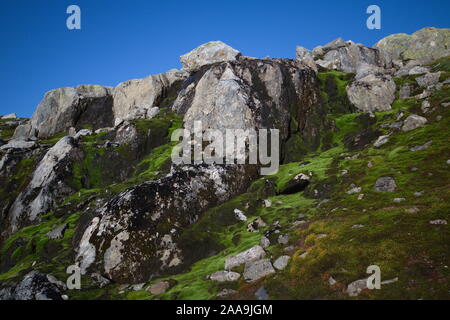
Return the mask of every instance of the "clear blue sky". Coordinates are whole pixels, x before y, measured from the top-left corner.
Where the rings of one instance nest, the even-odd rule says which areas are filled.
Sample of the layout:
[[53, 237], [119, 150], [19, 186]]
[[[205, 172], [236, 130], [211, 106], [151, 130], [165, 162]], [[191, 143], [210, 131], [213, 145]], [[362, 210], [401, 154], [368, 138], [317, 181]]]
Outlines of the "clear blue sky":
[[[0, 2], [0, 114], [15, 112], [20, 116], [27, 117], [31, 116], [45, 92], [54, 88], [84, 84], [98, 84], [114, 86], [123, 81], [180, 67], [179, 56], [201, 44], [213, 40], [221, 40], [241, 51], [245, 56], [294, 58], [296, 44], [311, 48], [340, 37], [371, 46], [384, 36], [400, 32], [411, 33], [426, 26], [449, 27], [450, 0], [398, 1], [300, 0], [255, 1], [251, 0], [202, 1], [142, 0], [11, 0]], [[72, 4], [80, 5], [82, 13], [82, 31], [69, 31], [66, 27], [66, 8]], [[373, 3], [382, 8], [382, 30], [368, 30], [366, 26], [366, 8]]]

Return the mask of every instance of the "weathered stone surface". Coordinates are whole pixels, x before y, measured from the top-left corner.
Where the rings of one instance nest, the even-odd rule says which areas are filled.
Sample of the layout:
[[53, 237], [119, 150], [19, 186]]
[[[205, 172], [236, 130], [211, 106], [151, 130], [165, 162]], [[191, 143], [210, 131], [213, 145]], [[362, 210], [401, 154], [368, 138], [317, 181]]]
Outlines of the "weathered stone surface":
[[423, 126], [428, 122], [426, 118], [413, 114], [406, 118], [403, 125], [402, 130], [406, 132], [409, 131], [411, 131], [415, 129]]
[[16, 119], [17, 117], [18, 116], [14, 113], [10, 113], [12, 114], [8, 114], [1, 117], [1, 119], [5, 120], [8, 119]]
[[187, 78], [188, 74], [184, 72], [175, 69], [162, 74], [152, 75], [142, 79], [129, 80], [121, 83], [113, 89], [113, 97], [114, 101], [113, 108], [115, 119], [131, 120], [138, 118], [152, 118], [159, 109], [155, 109], [163, 100], [174, 85], [179, 82], [183, 81]]
[[270, 246], [270, 241], [267, 237], [263, 236], [262, 235], [260, 242], [260, 244], [262, 248], [266, 248]]
[[190, 52], [180, 57], [181, 62], [183, 66], [183, 69], [189, 72], [194, 72], [199, 70], [203, 66], [226, 61], [233, 61], [237, 59], [241, 54], [240, 52], [220, 41], [211, 41], [200, 46], [196, 48]]
[[410, 35], [404, 34], [397, 34], [391, 35], [381, 40], [376, 44], [376, 48], [378, 48], [385, 52], [392, 59], [400, 59], [404, 60], [419, 59], [423, 60], [425, 62], [430, 62], [433, 60], [450, 55], [450, 29], [424, 28]]
[[234, 209], [234, 212], [236, 219], [243, 222], [243, 221], [247, 221], [247, 217], [246, 216], [242, 211], [238, 209]]
[[148, 289], [149, 292], [154, 295], [161, 294], [167, 291], [170, 287], [170, 283], [167, 281], [160, 281], [150, 286]]
[[433, 141], [429, 141], [425, 143], [425, 144], [412, 147], [411, 149], [410, 147], [410, 151], [414, 152], [419, 151], [425, 150], [426, 149], [431, 146], [431, 145]]
[[1, 146], [0, 150], [9, 150], [13, 149], [26, 150], [34, 149], [38, 147], [38, 144], [34, 141], [29, 141], [23, 140], [13, 139], [8, 141], [8, 143]]
[[350, 84], [346, 89], [349, 99], [359, 111], [368, 112], [385, 111], [391, 109], [391, 105], [395, 99], [396, 85], [390, 76], [378, 76], [370, 73], [369, 75]]
[[252, 282], [260, 279], [261, 278], [271, 274], [275, 273], [275, 269], [273, 267], [271, 262], [267, 259], [262, 259], [264, 260], [259, 260], [245, 263], [245, 268], [243, 276], [247, 281]]
[[93, 127], [94, 129], [111, 126], [113, 122], [113, 116], [112, 109], [113, 105], [112, 88], [95, 85], [81, 85], [83, 86], [62, 88], [53, 90], [45, 94], [44, 98], [38, 106], [28, 125], [19, 126], [14, 135], [15, 138], [22, 137], [38, 136], [43, 138], [52, 136], [58, 133], [65, 132], [72, 127], [80, 129], [87, 124]]
[[441, 72], [437, 72], [435, 73], [428, 73], [423, 76], [416, 78], [416, 82], [420, 85], [419, 86], [427, 88], [427, 87], [435, 85], [438, 83], [441, 75]]
[[65, 223], [50, 231], [46, 234], [48, 238], [53, 240], [56, 239], [60, 239], [64, 237], [64, 233], [67, 228], [68, 225]]
[[77, 140], [71, 137], [67, 136], [58, 141], [52, 148], [50, 148], [39, 164], [34, 172], [30, 182], [22, 193], [21, 192], [14, 202], [9, 211], [9, 215], [10, 225], [13, 233], [22, 226], [26, 225], [36, 220], [40, 215], [45, 213], [56, 204], [60, 200], [73, 192], [72, 188], [66, 179], [71, 177], [71, 170], [72, 162], [82, 159], [82, 153], [78, 147]]
[[277, 270], [282, 270], [286, 268], [290, 259], [290, 256], [284, 255], [285, 256], [280, 256], [280, 257], [276, 259], [273, 265]]
[[346, 293], [351, 297], [355, 297], [359, 295], [364, 289], [367, 289], [367, 279], [359, 279], [361, 280], [357, 280], [351, 283], [347, 286]]
[[232, 282], [236, 281], [240, 278], [240, 274], [235, 272], [227, 271], [218, 271], [209, 276], [209, 279], [213, 281], [224, 282]]
[[265, 257], [265, 252], [263, 248], [261, 246], [257, 245], [249, 249], [234, 256], [233, 256], [226, 258], [225, 263], [225, 269], [229, 270], [240, 265], [257, 260], [258, 260]]
[[378, 138], [374, 143], [373, 145], [376, 147], [380, 147], [388, 142], [389, 140], [390, 135], [385, 135], [378, 137]]
[[378, 178], [374, 187], [375, 190], [381, 192], [393, 192], [396, 190], [397, 186], [394, 179], [391, 177], [382, 177]]
[[[232, 165], [226, 166], [186, 166], [174, 167], [171, 173], [159, 180], [147, 182], [129, 189], [118, 195], [105, 205], [87, 228], [79, 245], [77, 258], [84, 273], [89, 268], [98, 269], [113, 280], [122, 283], [139, 283], [147, 281], [164, 270], [174, 270], [181, 267], [199, 255], [198, 251], [183, 251], [185, 243], [178, 243], [180, 232], [199, 218], [199, 214], [207, 209], [224, 201], [246, 188], [252, 173], [243, 166]], [[163, 228], [168, 225], [172, 225], [169, 230]]]
[[61, 289], [58, 285], [61, 285], [59, 281], [54, 281], [54, 277], [49, 280], [48, 276], [37, 271], [32, 271], [25, 276], [23, 280], [19, 283], [10, 287], [0, 290], [0, 300], [62, 300]]

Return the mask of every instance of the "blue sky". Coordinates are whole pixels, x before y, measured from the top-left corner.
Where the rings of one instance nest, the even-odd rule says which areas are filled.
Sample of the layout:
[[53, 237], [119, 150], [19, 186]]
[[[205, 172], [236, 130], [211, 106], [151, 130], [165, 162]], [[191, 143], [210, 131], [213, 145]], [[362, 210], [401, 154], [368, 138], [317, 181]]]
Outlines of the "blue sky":
[[[248, 0], [206, 1], [101, 0], [15, 0], [1, 1], [0, 11], [0, 114], [15, 112], [20, 116], [27, 117], [31, 116], [45, 92], [54, 88], [84, 84], [98, 84], [114, 86], [123, 81], [180, 67], [179, 56], [201, 44], [213, 40], [221, 40], [241, 51], [245, 56], [294, 58], [296, 44], [311, 48], [340, 37], [371, 46], [386, 35], [402, 32], [411, 33], [426, 26], [449, 27], [450, 0], [406, 1], [384, 1], [376, 0], [368, 1], [330, 0], [310, 1], [295, 0], [260, 1]], [[372, 4], [380, 5], [382, 12], [382, 30], [370, 30], [366, 28], [366, 8]], [[72, 4], [80, 6], [82, 14], [82, 30], [69, 31], [66, 26], [66, 8]]]

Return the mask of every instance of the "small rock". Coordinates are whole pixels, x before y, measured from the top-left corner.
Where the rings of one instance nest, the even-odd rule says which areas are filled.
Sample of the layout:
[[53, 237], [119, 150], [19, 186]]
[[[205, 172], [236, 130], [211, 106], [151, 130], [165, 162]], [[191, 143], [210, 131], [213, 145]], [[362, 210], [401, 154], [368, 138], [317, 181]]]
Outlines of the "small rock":
[[62, 295], [62, 297], [61, 295], [62, 299], [67, 301], [68, 299], [69, 301], [69, 297], [66, 295]]
[[1, 117], [1, 119], [5, 120], [8, 119], [16, 119], [17, 117], [18, 116], [14, 113], [10, 113], [12, 114], [8, 114]]
[[350, 228], [353, 229], [357, 229], [362, 228], [365, 226], [361, 224], [357, 224], [355, 225], [354, 225]]
[[381, 192], [393, 192], [396, 190], [397, 186], [394, 179], [391, 177], [382, 177], [378, 178], [374, 187], [375, 190]]
[[395, 203], [399, 203], [407, 200], [404, 198], [394, 198], [393, 202]]
[[328, 280], [328, 282], [330, 286], [334, 286], [337, 282], [331, 275]]
[[292, 246], [288, 246], [284, 248], [283, 251], [288, 253], [293, 252], [295, 248]]
[[416, 171], [419, 169], [417, 167], [413, 167], [412, 169], [411, 167], [411, 171], [415, 172]]
[[358, 196], [358, 200], [362, 200], [364, 198], [364, 194], [359, 194]]
[[398, 277], [395, 278], [387, 280], [381, 282], [381, 285], [384, 285], [394, 283], [398, 281]]
[[160, 281], [152, 285], [147, 289], [150, 293], [154, 295], [161, 294], [167, 291], [170, 287], [170, 283], [167, 281]]
[[367, 165], [368, 169], [369, 168], [373, 167], [373, 164], [370, 160]]
[[416, 192], [415, 191], [414, 196], [419, 197], [423, 195], [424, 193], [424, 191], [419, 191], [421, 192]]
[[216, 295], [218, 296], [216, 297], [222, 297], [222, 298], [236, 293], [238, 292], [232, 289], [224, 289]]
[[285, 256], [281, 256], [277, 259], [275, 261], [273, 265], [276, 269], [281, 270], [285, 269], [287, 266], [290, 259], [290, 256], [284, 255]]
[[299, 256], [299, 257], [303, 259], [305, 259], [307, 257], [308, 253], [307, 251], [303, 253]]
[[209, 278], [210, 280], [220, 282], [232, 282], [236, 281], [240, 278], [240, 274], [235, 272], [227, 271], [220, 271], [213, 273]]
[[132, 290], [137, 291], [138, 291], [142, 290], [145, 285], [145, 283], [139, 283], [141, 284], [136, 284], [132, 286]]
[[402, 129], [404, 132], [410, 131], [423, 126], [428, 122], [426, 118], [416, 115], [413, 114], [413, 115], [408, 116], [404, 122]]
[[342, 175], [346, 175], [348, 172], [348, 170], [341, 170], [340, 173]]
[[423, 76], [416, 78], [416, 82], [417, 82], [419, 86], [426, 88], [430, 87], [431, 86], [436, 85], [439, 81], [441, 74], [441, 72], [438, 72], [434, 73], [428, 73]]
[[255, 293], [255, 298], [256, 296], [257, 300], [268, 300], [269, 298], [269, 296], [265, 288], [264, 287], [260, 287]]
[[350, 297], [354, 297], [358, 296], [361, 292], [363, 290], [367, 288], [367, 279], [361, 279], [350, 283], [347, 287], [346, 292]]
[[263, 236], [262, 235], [260, 242], [260, 244], [262, 248], [266, 248], [270, 246], [270, 241], [267, 237]]
[[293, 222], [293, 226], [296, 227], [303, 224], [308, 223], [304, 220], [299, 220], [301, 221], [295, 221]]
[[356, 187], [354, 188], [353, 188], [348, 191], [347, 190], [347, 194], [351, 195], [352, 194], [356, 193], [360, 193], [362, 189], [361, 187]]
[[439, 115], [436, 117], [436, 121], [440, 121], [444, 118], [440, 115]]
[[391, 135], [385, 135], [378, 137], [378, 138], [374, 143], [373, 145], [376, 147], [380, 147], [385, 144], [389, 141], [389, 136]]
[[406, 212], [411, 214], [418, 213], [420, 210], [416, 207], [413, 207], [409, 208], [405, 210]]
[[248, 223], [247, 230], [249, 232], [259, 232], [259, 229], [263, 227], [266, 227], [267, 225], [261, 218], [257, 218], [256, 220], [249, 224]]
[[242, 221], [242, 222], [247, 221], [247, 217], [246, 216], [242, 211], [238, 209], [234, 209], [234, 213], [237, 220]]
[[327, 237], [327, 234], [317, 234], [316, 238], [319, 239], [321, 239]]
[[410, 69], [408, 74], [411, 75], [416, 75], [428, 73], [430, 71], [426, 68], [421, 66], [416, 66]]
[[423, 113], [427, 113], [428, 112], [430, 107], [431, 107], [431, 105], [429, 101], [426, 100], [422, 102], [422, 104], [421, 109]]
[[279, 244], [287, 244], [289, 241], [289, 236], [287, 235], [281, 235], [277, 238], [279, 239], [277, 240]]
[[110, 280], [109, 280], [98, 273], [93, 273], [92, 275], [91, 273], [91, 278], [98, 284], [100, 288], [102, 288], [106, 286], [110, 283]]
[[427, 149], [430, 145], [431, 147], [431, 145], [433, 141], [429, 141], [423, 145], [421, 145], [410, 148], [410, 151], [414, 152], [419, 151], [421, 151]]
[[226, 258], [225, 263], [225, 270], [229, 270], [242, 264], [258, 260], [264, 258], [266, 254], [264, 250], [261, 246], [257, 245], [245, 251], [233, 256]]
[[46, 235], [49, 239], [53, 240], [57, 239], [61, 239], [64, 237], [64, 233], [67, 228], [68, 225], [66, 223], [64, 224], [59, 226], [53, 230], [48, 232]]
[[271, 207], [272, 206], [272, 202], [269, 200], [264, 200], [264, 207]]
[[447, 220], [441, 219], [436, 219], [438, 220], [433, 220], [429, 222], [430, 224], [435, 225], [447, 225]]

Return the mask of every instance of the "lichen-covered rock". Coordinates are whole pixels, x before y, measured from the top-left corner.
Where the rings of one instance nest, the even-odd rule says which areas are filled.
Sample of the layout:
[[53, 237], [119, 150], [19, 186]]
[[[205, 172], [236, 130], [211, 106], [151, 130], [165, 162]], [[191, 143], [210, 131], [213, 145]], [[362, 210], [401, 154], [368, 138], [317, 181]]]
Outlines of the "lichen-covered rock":
[[9, 214], [10, 227], [12, 232], [17, 231], [20, 227], [28, 224], [36, 220], [40, 215], [45, 213], [64, 197], [74, 192], [67, 179], [71, 177], [72, 162], [82, 159], [82, 153], [78, 147], [77, 141], [72, 137], [66, 136], [56, 143], [46, 154], [40, 162], [33, 174], [30, 182], [22, 193], [21, 192], [12, 205]]
[[450, 55], [450, 29], [424, 28], [410, 35], [406, 34], [397, 34], [391, 35], [381, 40], [376, 44], [376, 48], [378, 48], [385, 52], [391, 59], [400, 59], [404, 60], [419, 59], [425, 62], [430, 62], [433, 60]]
[[375, 190], [381, 192], [393, 192], [396, 190], [397, 186], [394, 179], [391, 177], [382, 177], [378, 178], [374, 187]]
[[218, 271], [209, 276], [209, 279], [212, 281], [223, 282], [232, 282], [236, 281], [240, 278], [240, 274], [235, 272], [227, 271]]
[[115, 281], [123, 283], [141, 283], [149, 280], [163, 271], [178, 270], [192, 260], [197, 253], [183, 250], [183, 243], [177, 243], [184, 228], [197, 221], [202, 212], [212, 206], [225, 201], [245, 188], [252, 179], [252, 169], [245, 166], [232, 165], [220, 166], [202, 166], [186, 166], [174, 168], [171, 173], [164, 178], [139, 185], [125, 191], [107, 203], [86, 229], [78, 247], [77, 259], [83, 272], [90, 268], [99, 270]]
[[411, 131], [415, 129], [423, 126], [428, 122], [426, 118], [413, 114], [406, 118], [403, 124], [402, 130], [406, 132], [409, 131]]
[[272, 264], [269, 259], [261, 259], [263, 260], [251, 261], [253, 262], [248, 262], [245, 264], [245, 268], [243, 276], [247, 281], [252, 282], [260, 279], [271, 274], [275, 273], [275, 269], [273, 268]]
[[241, 54], [238, 50], [236, 50], [231, 47], [220, 41], [211, 41], [200, 46], [196, 48], [190, 52], [180, 57], [181, 62], [183, 66], [183, 69], [189, 72], [194, 72], [199, 70], [203, 66], [226, 61], [233, 61], [237, 59]]
[[370, 74], [369, 75], [350, 84], [346, 89], [349, 99], [355, 106], [358, 110], [365, 112], [376, 112], [390, 110], [395, 97], [396, 87], [395, 83], [390, 76]]
[[423, 76], [419, 77], [416, 78], [416, 82], [420, 85], [419, 86], [427, 88], [427, 87], [435, 85], [438, 83], [441, 75], [441, 72], [438, 72], [434, 73], [428, 73]]
[[290, 259], [290, 256], [284, 255], [276, 259], [273, 265], [277, 270], [282, 270], [286, 268]]
[[229, 270], [246, 263], [258, 260], [265, 257], [265, 252], [263, 248], [261, 246], [257, 245], [245, 251], [233, 256], [226, 258], [225, 263], [225, 269]]

